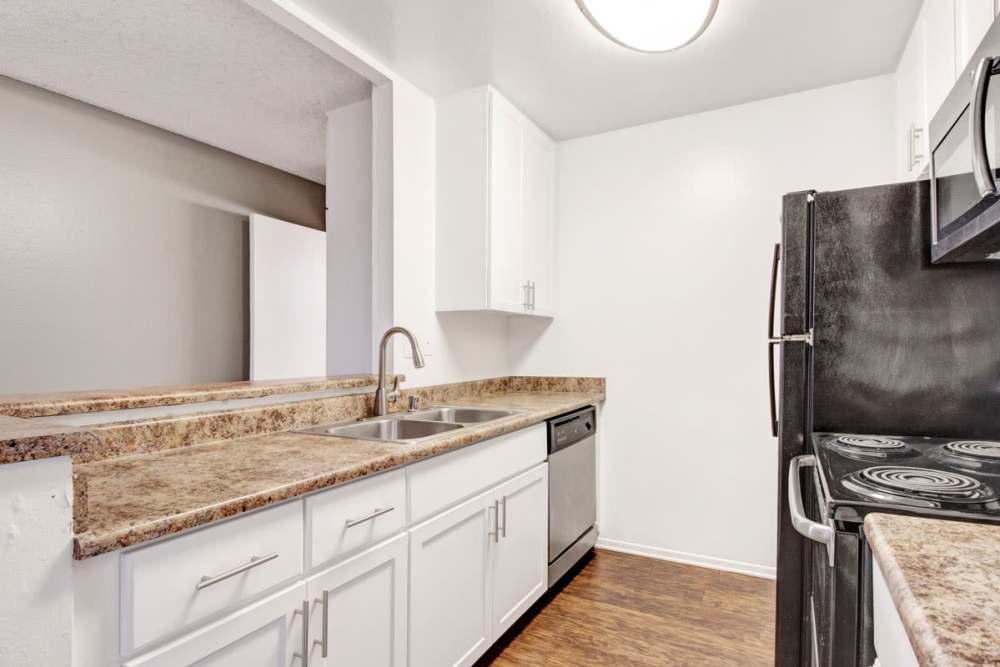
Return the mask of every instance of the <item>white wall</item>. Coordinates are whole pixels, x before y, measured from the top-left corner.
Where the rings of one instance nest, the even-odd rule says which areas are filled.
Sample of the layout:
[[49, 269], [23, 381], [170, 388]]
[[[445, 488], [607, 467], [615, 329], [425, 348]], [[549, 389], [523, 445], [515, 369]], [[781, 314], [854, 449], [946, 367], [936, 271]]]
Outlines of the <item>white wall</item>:
[[72, 621], [72, 508], [71, 466], [68, 456], [0, 466], [0, 665], [69, 665], [71, 661]]
[[327, 373], [331, 375], [372, 372], [372, 191], [372, 100], [367, 99], [328, 112], [326, 144], [326, 162], [327, 320]]
[[0, 299], [4, 318], [0, 331], [0, 393], [104, 389], [247, 379], [247, 285], [246, 218], [252, 211], [322, 228], [323, 188], [318, 184], [171, 133], [5, 77], [0, 77]]
[[394, 370], [406, 374], [409, 387], [505, 375], [509, 369], [507, 350], [507, 318], [503, 315], [472, 313], [438, 314], [435, 309], [435, 190], [436, 176], [435, 153], [436, 110], [434, 100], [404, 80], [394, 80], [393, 85], [393, 178], [394, 184], [392, 253], [393, 321], [412, 330], [419, 340], [426, 358], [426, 368], [415, 369], [409, 356], [409, 348], [402, 339], [394, 342]]
[[892, 78], [879, 77], [564, 142], [559, 145], [557, 270], [559, 290], [557, 316], [550, 326], [524, 318], [511, 319], [510, 362], [515, 373], [607, 376], [609, 390], [602, 431], [600, 519], [603, 538], [616, 546], [765, 574], [774, 572], [776, 507], [776, 440], [770, 437], [766, 387], [765, 325], [772, 244], [780, 239], [781, 195], [806, 188], [835, 189], [882, 183], [892, 179]]

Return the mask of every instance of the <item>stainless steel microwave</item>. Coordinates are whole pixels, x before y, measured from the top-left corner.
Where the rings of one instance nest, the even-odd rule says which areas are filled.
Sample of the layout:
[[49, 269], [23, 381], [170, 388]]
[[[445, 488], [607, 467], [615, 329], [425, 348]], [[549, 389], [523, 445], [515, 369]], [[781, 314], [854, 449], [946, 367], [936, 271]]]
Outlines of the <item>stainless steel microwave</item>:
[[933, 263], [1000, 260], [1000, 183], [997, 178], [1000, 170], [1000, 75], [1000, 50], [1000, 22], [996, 22], [990, 29], [930, 124], [931, 258]]

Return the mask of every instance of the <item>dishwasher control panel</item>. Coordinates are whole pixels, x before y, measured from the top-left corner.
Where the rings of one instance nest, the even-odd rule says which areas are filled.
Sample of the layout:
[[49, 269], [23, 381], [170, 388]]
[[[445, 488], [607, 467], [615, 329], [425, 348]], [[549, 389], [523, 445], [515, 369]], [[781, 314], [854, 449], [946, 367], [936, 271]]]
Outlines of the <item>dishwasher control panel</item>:
[[589, 406], [580, 410], [553, 419], [548, 422], [549, 434], [549, 455], [596, 434], [596, 409]]

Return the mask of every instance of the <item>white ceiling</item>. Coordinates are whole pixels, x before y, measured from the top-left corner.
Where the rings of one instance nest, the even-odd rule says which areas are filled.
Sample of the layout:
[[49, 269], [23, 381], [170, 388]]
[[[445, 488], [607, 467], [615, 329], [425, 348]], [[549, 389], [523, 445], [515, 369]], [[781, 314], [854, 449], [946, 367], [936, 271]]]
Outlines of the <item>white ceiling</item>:
[[236, 153], [321, 183], [324, 179], [326, 111], [370, 96], [370, 82], [237, 0], [1, 0], [0, 5], [0, 74], [7, 75]]
[[595, 30], [570, 0], [296, 0], [306, 10], [325, 21], [434, 97], [490, 81], [557, 139], [575, 137], [837, 83], [893, 71], [920, 6], [920, 0], [721, 0], [714, 21], [696, 42], [678, 51], [662, 54], [639, 53], [617, 46]]

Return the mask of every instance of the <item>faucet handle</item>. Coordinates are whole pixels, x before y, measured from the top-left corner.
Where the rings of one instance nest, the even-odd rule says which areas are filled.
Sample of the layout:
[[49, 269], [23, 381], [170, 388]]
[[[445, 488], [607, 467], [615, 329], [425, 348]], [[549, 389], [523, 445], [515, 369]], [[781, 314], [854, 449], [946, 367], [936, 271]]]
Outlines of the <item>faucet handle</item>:
[[400, 388], [400, 377], [397, 373], [394, 378], [392, 387], [387, 396], [387, 401], [394, 403], [398, 400], [399, 396]]

